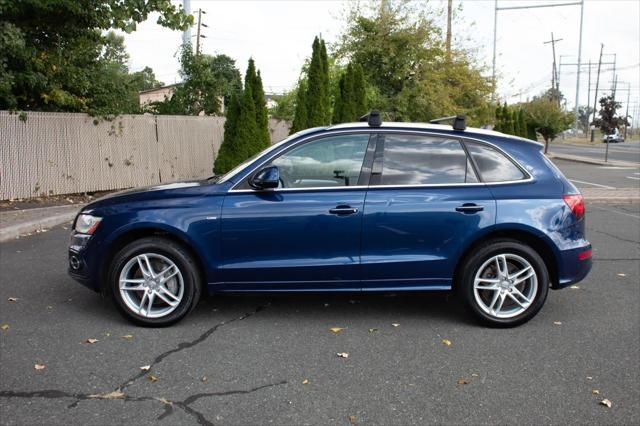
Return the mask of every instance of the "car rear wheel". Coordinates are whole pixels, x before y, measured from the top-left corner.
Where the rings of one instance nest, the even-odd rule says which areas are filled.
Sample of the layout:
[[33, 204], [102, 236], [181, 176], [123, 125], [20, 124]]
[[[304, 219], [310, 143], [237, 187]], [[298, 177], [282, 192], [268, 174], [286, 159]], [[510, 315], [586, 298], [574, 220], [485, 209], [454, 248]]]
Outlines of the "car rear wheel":
[[167, 326], [180, 320], [196, 306], [200, 296], [200, 280], [197, 266], [191, 255], [181, 246], [172, 241], [156, 237], [149, 237], [132, 242], [119, 251], [112, 262], [109, 274], [110, 287], [119, 311], [128, 319], [138, 324], [148, 326]]
[[463, 263], [459, 289], [465, 302], [476, 317], [486, 324], [504, 327], [517, 326], [533, 318], [542, 307], [546, 299], [549, 286], [548, 272], [545, 263], [535, 250], [520, 242], [513, 240], [494, 240], [474, 251]]

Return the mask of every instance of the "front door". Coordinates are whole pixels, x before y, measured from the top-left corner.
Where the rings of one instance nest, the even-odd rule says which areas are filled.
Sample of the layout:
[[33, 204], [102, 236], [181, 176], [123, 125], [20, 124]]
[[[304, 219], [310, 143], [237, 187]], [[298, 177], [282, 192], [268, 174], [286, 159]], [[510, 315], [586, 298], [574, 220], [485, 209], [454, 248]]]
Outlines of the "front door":
[[223, 290], [360, 289], [360, 247], [363, 212], [369, 168], [366, 163], [372, 161], [373, 151], [369, 146], [369, 133], [356, 133], [319, 138], [294, 146], [262, 166], [277, 165], [280, 176], [280, 187], [272, 190], [251, 190], [244, 180], [226, 196], [222, 209], [221, 238], [222, 260], [218, 285]]
[[479, 181], [460, 141], [448, 136], [435, 136], [385, 133], [375, 164], [374, 168], [366, 201], [363, 222], [363, 243], [362, 247], [363, 287], [367, 289], [396, 289], [449, 288], [456, 263], [465, 244], [483, 228], [491, 226], [495, 223], [496, 203], [487, 187]]

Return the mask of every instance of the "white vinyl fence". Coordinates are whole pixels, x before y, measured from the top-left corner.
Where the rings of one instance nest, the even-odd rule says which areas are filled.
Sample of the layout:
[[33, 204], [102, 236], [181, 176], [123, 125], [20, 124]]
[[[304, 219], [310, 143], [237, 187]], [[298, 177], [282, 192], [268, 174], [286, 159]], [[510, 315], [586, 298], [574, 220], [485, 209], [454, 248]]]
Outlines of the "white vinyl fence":
[[[109, 122], [78, 113], [52, 113], [28, 112], [25, 119], [16, 114], [0, 110], [0, 200], [119, 189], [211, 175], [214, 160], [223, 138], [225, 118], [219, 117], [123, 115]], [[287, 122], [271, 119], [270, 124], [272, 143], [284, 139], [290, 130]]]

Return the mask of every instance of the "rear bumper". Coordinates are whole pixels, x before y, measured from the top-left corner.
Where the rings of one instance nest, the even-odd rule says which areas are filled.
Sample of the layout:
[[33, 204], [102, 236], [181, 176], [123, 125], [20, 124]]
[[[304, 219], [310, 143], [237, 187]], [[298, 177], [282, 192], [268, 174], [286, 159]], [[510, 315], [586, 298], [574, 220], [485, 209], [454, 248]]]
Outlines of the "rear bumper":
[[[591, 249], [591, 244], [573, 249], [561, 251], [560, 253], [558, 265], [558, 282], [553, 284], [552, 288], [557, 289], [563, 288], [583, 280], [589, 273], [592, 267], [593, 261], [590, 253]], [[583, 257], [588, 253], [589, 253], [588, 257]]]

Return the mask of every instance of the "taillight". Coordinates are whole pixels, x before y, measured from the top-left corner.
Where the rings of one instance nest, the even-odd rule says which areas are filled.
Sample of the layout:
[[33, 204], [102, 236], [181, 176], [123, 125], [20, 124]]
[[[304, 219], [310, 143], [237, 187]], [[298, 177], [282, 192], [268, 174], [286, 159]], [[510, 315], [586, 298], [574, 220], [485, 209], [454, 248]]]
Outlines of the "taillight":
[[584, 199], [581, 194], [567, 194], [562, 196], [565, 202], [571, 210], [574, 215], [578, 220], [583, 218], [585, 214], [585, 208]]

